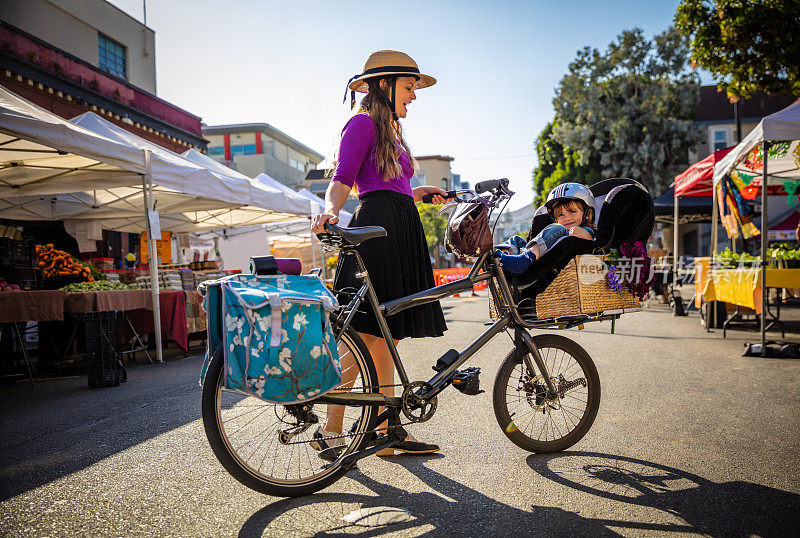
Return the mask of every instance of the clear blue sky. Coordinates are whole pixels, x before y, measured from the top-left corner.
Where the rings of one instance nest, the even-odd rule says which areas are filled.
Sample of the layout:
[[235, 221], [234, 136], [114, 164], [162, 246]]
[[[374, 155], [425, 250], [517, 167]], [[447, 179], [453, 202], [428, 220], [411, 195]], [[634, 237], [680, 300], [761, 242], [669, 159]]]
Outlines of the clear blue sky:
[[[451, 169], [472, 184], [482, 179], [509, 177], [516, 192], [511, 209], [532, 202], [530, 176], [536, 164], [533, 142], [546, 123], [552, 119], [554, 90], [578, 50], [588, 45], [603, 50], [622, 30], [640, 27], [649, 38], [670, 26], [679, 0], [605, 1], [401, 1], [257, 0], [209, 1], [148, 0], [147, 24], [156, 31], [157, 95], [203, 118], [207, 125], [253, 122], [269, 123], [324, 155], [330, 155], [349, 110], [341, 101], [347, 79], [361, 71], [365, 59], [372, 50], [393, 49], [408, 52], [424, 72], [439, 79], [435, 86], [419, 91], [403, 127], [414, 155], [444, 154], [455, 158]], [[110, 0], [137, 19], [142, 20], [142, 0]]]

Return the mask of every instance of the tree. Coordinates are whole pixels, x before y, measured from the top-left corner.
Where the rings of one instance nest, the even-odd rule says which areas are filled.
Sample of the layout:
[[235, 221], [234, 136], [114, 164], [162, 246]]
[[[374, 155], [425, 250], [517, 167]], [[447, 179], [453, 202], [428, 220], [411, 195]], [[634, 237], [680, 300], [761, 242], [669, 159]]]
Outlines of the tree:
[[768, 93], [796, 95], [800, 94], [800, 2], [793, 0], [683, 0], [677, 8], [675, 23], [680, 32], [691, 39], [691, 57], [693, 64], [709, 71], [718, 79], [718, 87], [726, 92], [732, 101], [750, 97], [758, 90]]
[[444, 236], [447, 220], [446, 218], [437, 215], [438, 210], [442, 207], [439, 205], [435, 205], [418, 203], [417, 208], [424, 231], [429, 252], [433, 256], [438, 266], [439, 257], [438, 252], [440, 243]]
[[556, 114], [553, 130], [553, 140], [577, 153], [577, 164], [588, 167], [603, 178], [628, 177], [640, 181], [655, 194], [660, 194], [688, 164], [688, 150], [700, 143], [701, 131], [694, 124], [699, 93], [699, 78], [689, 67], [688, 40], [671, 28], [649, 41], [644, 38], [640, 29], [626, 30], [611, 44], [603, 55], [596, 49], [587, 47], [580, 51], [559, 84], [553, 102]]
[[579, 156], [577, 152], [563, 146], [553, 138], [554, 122], [549, 122], [537, 138], [535, 145], [539, 165], [533, 171], [534, 206], [538, 206], [545, 202], [548, 193], [556, 186], [564, 182], [575, 182], [590, 185], [601, 179], [599, 167], [578, 164]]

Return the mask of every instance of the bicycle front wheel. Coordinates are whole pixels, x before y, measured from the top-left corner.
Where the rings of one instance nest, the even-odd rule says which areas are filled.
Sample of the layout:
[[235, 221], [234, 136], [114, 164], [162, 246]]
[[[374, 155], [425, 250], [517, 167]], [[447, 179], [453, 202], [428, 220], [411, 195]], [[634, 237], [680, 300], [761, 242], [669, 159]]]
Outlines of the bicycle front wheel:
[[493, 388], [493, 404], [496, 418], [505, 435], [515, 444], [525, 450], [538, 453], [550, 453], [564, 450], [578, 442], [590, 429], [598, 411], [600, 400], [600, 381], [596, 368], [587, 352], [575, 342], [563, 336], [549, 334], [533, 336], [534, 344], [539, 350], [550, 378], [557, 391], [556, 396], [548, 396], [545, 380], [541, 373], [529, 372], [523, 360], [515, 357], [514, 350], [507, 356], [498, 371]]
[[[314, 404], [277, 405], [234, 391], [224, 389], [222, 381], [224, 359], [221, 350], [212, 357], [203, 387], [202, 400], [202, 417], [207, 438], [216, 457], [230, 474], [247, 487], [269, 495], [289, 497], [311, 494], [333, 483], [348, 470], [341, 465], [344, 457], [363, 448], [367, 443], [375, 426], [377, 411], [376, 406], [349, 406]], [[342, 371], [342, 383], [333, 392], [370, 392], [378, 390], [377, 374], [368, 350], [356, 332], [349, 328], [338, 344]], [[312, 442], [317, 428], [327, 423], [329, 427], [342, 432], [341, 436], [330, 441], [341, 444], [341, 448], [333, 451], [333, 457], [322, 458]]]

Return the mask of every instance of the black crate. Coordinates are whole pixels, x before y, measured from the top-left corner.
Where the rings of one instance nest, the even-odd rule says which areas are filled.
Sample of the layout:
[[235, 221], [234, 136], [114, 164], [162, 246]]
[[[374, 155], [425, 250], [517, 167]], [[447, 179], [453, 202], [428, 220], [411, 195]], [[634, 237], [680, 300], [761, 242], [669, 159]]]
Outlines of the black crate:
[[18, 284], [22, 289], [27, 291], [34, 290], [41, 290], [43, 281], [42, 278], [42, 270], [38, 268], [16, 267], [12, 283]]
[[35, 265], [36, 258], [34, 241], [28, 240], [20, 240], [0, 237], [0, 265], [31, 267]]
[[21, 289], [28, 291], [33, 290], [42, 290], [42, 272], [40, 268], [26, 267], [21, 267], [5, 266], [0, 268], [0, 275], [7, 283], [19, 285]]
[[122, 311], [103, 311], [85, 313], [85, 325], [88, 384], [90, 388], [117, 386], [128, 378], [122, 363], [122, 353], [118, 350], [119, 334], [119, 323], [122, 319]]

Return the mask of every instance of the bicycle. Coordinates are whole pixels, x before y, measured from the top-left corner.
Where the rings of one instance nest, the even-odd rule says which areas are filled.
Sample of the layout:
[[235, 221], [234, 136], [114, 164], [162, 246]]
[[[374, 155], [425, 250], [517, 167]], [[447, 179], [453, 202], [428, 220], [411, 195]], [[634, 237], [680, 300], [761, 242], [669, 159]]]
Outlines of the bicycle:
[[[558, 334], [529, 335], [529, 329], [570, 328], [587, 322], [611, 319], [615, 316], [577, 315], [546, 319], [530, 318], [516, 307], [511, 287], [494, 252], [482, 254], [475, 262], [467, 277], [379, 305], [368, 273], [355, 247], [365, 240], [387, 235], [383, 227], [343, 228], [328, 224], [321, 240], [331, 248], [339, 248], [341, 256], [355, 256], [362, 285], [347, 305], [334, 314], [333, 323], [342, 364], [342, 383], [338, 388], [310, 402], [290, 405], [276, 405], [222, 388], [223, 354], [218, 349], [210, 362], [202, 390], [202, 414], [206, 434], [214, 453], [228, 472], [242, 484], [265, 494], [289, 497], [311, 494], [335, 482], [363, 458], [401, 442], [406, 436], [405, 425], [431, 420], [438, 406], [438, 394], [451, 385], [467, 395], [479, 394], [479, 368], [458, 369], [498, 334], [505, 332], [511, 337], [513, 347], [498, 368], [493, 387], [493, 406], [497, 422], [508, 439], [524, 450], [539, 453], [561, 452], [579, 441], [590, 430], [599, 408], [601, 388], [597, 370], [588, 353], [574, 341]], [[434, 375], [426, 381], [409, 379], [384, 318], [404, 309], [472, 290], [475, 283], [487, 282], [500, 317], [462, 351], [451, 349], [437, 359]], [[387, 344], [402, 388], [401, 396], [385, 397], [380, 393], [375, 366], [364, 343], [350, 325], [353, 315], [365, 300], [374, 312]], [[341, 445], [318, 451], [312, 448], [314, 427], [326, 412], [337, 422], [341, 416]], [[505, 179], [479, 182], [473, 190], [450, 191], [452, 196], [485, 194], [495, 204], [513, 196]]]

